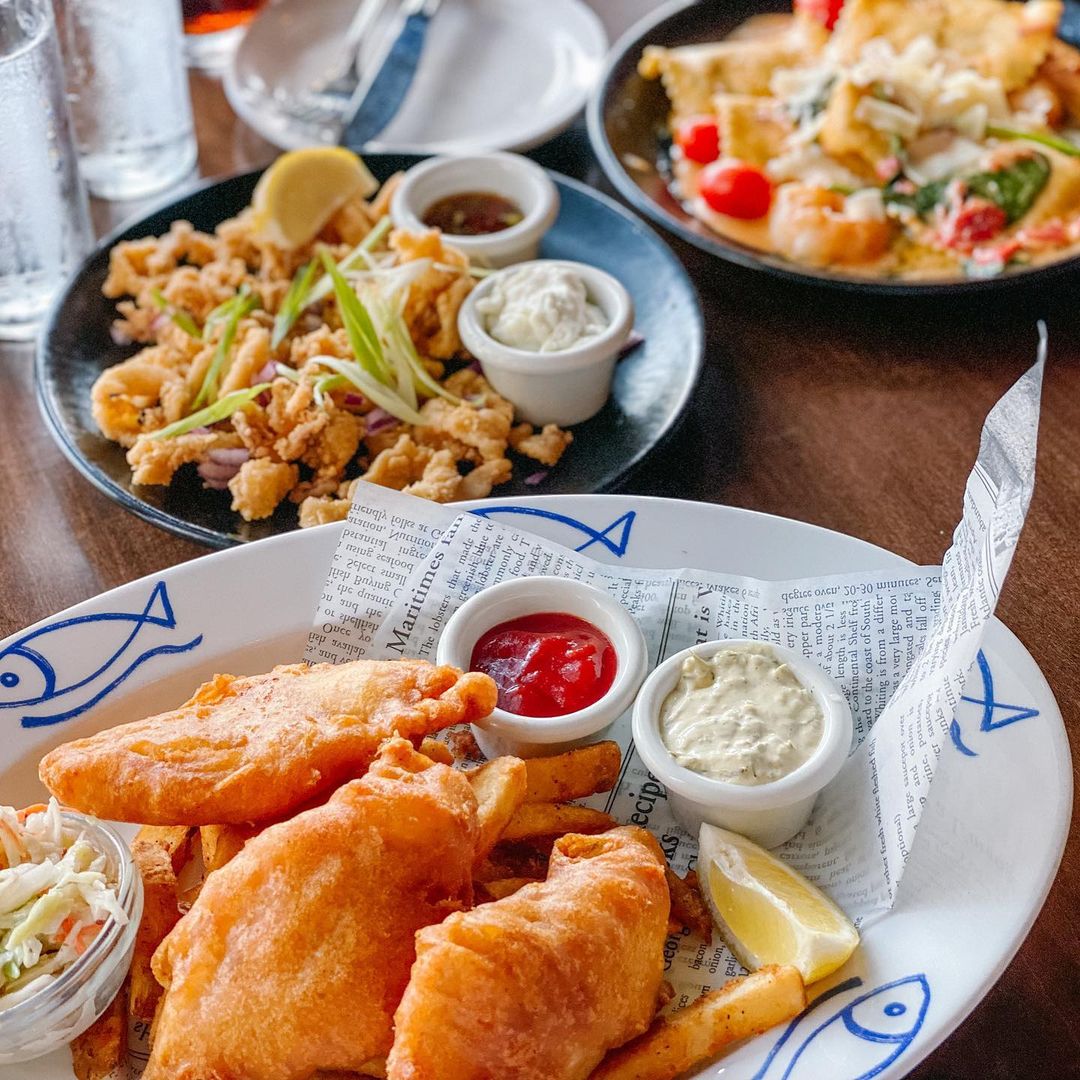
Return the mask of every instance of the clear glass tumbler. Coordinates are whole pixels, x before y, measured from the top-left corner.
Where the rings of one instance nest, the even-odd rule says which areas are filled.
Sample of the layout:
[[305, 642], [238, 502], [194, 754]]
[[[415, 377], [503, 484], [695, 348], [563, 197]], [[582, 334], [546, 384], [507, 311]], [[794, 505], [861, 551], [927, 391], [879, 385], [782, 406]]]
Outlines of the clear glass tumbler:
[[90, 247], [92, 236], [86, 195], [78, 170], [64, 95], [64, 74], [49, 0], [0, 0], [0, 339], [28, 339], [34, 335], [37, 324], [53, 296], [70, 271]]
[[193, 167], [197, 154], [183, 50], [183, 33], [179, 5], [164, 0], [55, 0], [67, 73], [68, 95], [81, 169], [92, 194], [109, 199], [131, 199], [161, 191], [184, 177]]

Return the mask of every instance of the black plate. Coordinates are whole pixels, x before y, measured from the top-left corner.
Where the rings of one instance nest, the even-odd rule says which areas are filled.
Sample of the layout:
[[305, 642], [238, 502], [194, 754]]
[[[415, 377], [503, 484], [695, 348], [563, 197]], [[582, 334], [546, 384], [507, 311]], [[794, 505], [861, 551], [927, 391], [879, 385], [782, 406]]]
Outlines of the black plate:
[[[791, 0], [702, 0], [692, 3], [676, 0], [635, 25], [616, 43], [598, 87], [588, 104], [587, 117], [590, 142], [608, 179], [625, 199], [659, 224], [705, 252], [725, 260], [781, 278], [862, 293], [915, 296], [950, 296], [1024, 286], [1040, 286], [1080, 268], [1080, 254], [1036, 268], [1015, 270], [990, 279], [954, 279], [913, 282], [839, 273], [796, 265], [780, 257], [719, 236], [687, 212], [669, 192], [662, 172], [656, 167], [666, 154], [669, 101], [659, 81], [647, 81], [637, 74], [637, 63], [646, 44], [669, 47], [721, 40], [753, 14], [791, 11]], [[1080, 34], [1080, 5], [1070, 1], [1061, 28], [1062, 37], [1075, 43]]]
[[[673, 428], [687, 404], [700, 376], [704, 350], [703, 321], [693, 284], [668, 248], [647, 226], [610, 199], [573, 180], [552, 173], [559, 188], [562, 210], [542, 245], [542, 256], [586, 262], [611, 272], [628, 288], [636, 308], [635, 328], [646, 340], [618, 363], [612, 399], [596, 417], [574, 428], [575, 440], [556, 468], [537, 486], [524, 486], [523, 479], [539, 467], [524, 460], [515, 461], [515, 479], [495, 490], [496, 495], [587, 493], [611, 489]], [[287, 501], [267, 520], [248, 524], [229, 509], [230, 493], [205, 490], [191, 468], [184, 468], [170, 487], [132, 485], [124, 449], [100, 435], [90, 411], [90, 388], [101, 371], [138, 351], [136, 346], [118, 347], [109, 336], [116, 305], [101, 294], [110, 248], [117, 242], [166, 232], [175, 219], [185, 219], [207, 232], [248, 205], [259, 171], [211, 184], [164, 207], [105, 239], [92, 253], [55, 303], [42, 332], [36, 370], [39, 404], [60, 447], [75, 467], [101, 491], [145, 520], [184, 537], [218, 548], [296, 529], [296, 507]], [[366, 155], [365, 161], [379, 180], [422, 159], [410, 155]]]

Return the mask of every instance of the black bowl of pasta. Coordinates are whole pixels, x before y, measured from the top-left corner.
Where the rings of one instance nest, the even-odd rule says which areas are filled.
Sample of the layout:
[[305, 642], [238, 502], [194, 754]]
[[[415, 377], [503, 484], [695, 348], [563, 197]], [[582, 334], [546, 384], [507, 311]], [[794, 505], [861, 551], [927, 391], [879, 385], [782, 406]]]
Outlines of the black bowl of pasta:
[[1043, 285], [1080, 268], [1080, 49], [1080, 3], [1042, 0], [793, 0], [744, 0], [703, 0], [668, 5], [630, 30], [616, 45], [587, 113], [590, 140], [608, 180], [630, 204], [675, 235], [717, 258], [794, 281], [893, 296], [980, 293], [1022, 283]]

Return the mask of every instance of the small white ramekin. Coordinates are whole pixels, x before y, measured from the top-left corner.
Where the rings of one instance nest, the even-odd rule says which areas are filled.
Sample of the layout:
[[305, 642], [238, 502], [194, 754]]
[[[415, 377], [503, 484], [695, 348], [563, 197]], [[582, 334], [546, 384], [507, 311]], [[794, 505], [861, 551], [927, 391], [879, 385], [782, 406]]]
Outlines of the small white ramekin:
[[443, 156], [430, 159], [408, 170], [391, 199], [390, 213], [394, 226], [410, 231], [424, 231], [423, 216], [436, 201], [452, 195], [473, 192], [490, 192], [511, 200], [521, 209], [523, 216], [519, 223], [495, 233], [473, 236], [447, 236], [447, 242], [481, 266], [501, 267], [535, 258], [542, 238], [556, 220], [559, 208], [558, 190], [543, 168], [526, 158], [515, 154], [498, 152], [468, 156]]
[[[811, 661], [790, 649], [767, 642], [744, 639], [730, 639], [702, 643], [671, 656], [653, 671], [638, 694], [632, 720], [635, 747], [649, 770], [666, 787], [672, 812], [695, 837], [703, 821], [736, 832], [769, 849], [780, 845], [800, 831], [807, 821], [819, 792], [835, 777], [848, 755], [852, 741], [853, 723], [850, 708], [836, 681]], [[735, 784], [709, 777], [678, 764], [664, 745], [660, 731], [660, 712], [664, 701], [678, 683], [683, 661], [692, 654], [706, 659], [721, 650], [748, 645], [767, 646], [790, 667], [801, 683], [810, 690], [822, 711], [824, 724], [821, 741], [810, 758], [794, 771], [776, 781], [752, 786]]]
[[608, 323], [606, 329], [569, 348], [554, 352], [535, 352], [506, 346], [489, 335], [483, 317], [476, 309], [477, 301], [487, 296], [500, 274], [490, 275], [471, 291], [459, 309], [458, 328], [464, 346], [481, 364], [486, 379], [499, 394], [515, 403], [517, 416], [535, 425], [555, 424], [566, 427], [589, 419], [601, 409], [610, 395], [616, 361], [633, 328], [634, 307], [626, 288], [608, 273], [586, 264], [559, 260], [539, 260], [500, 271], [505, 274], [539, 265], [567, 268], [582, 277], [590, 300], [600, 308]]
[[103, 1014], [118, 992], [130, 965], [143, 907], [142, 879], [122, 838], [110, 827], [95, 819], [64, 810], [63, 817], [67, 823], [85, 832], [91, 844], [104, 853], [111, 873], [116, 879], [119, 902], [128, 920], [123, 926], [111, 915], [85, 953], [43, 989], [19, 1004], [0, 1012], [0, 1066], [28, 1061], [48, 1054], [73, 1040]]
[[437, 649], [437, 662], [469, 670], [474, 646], [483, 634], [498, 624], [527, 615], [545, 612], [568, 613], [589, 622], [608, 636], [616, 652], [617, 666], [613, 684], [599, 701], [583, 709], [557, 717], [527, 717], [496, 708], [490, 716], [472, 725], [477, 744], [488, 758], [509, 754], [520, 758], [559, 753], [594, 739], [630, 706], [648, 666], [645, 640], [633, 616], [607, 593], [581, 582], [556, 577], [540, 576], [503, 581], [471, 597], [451, 616], [441, 634]]

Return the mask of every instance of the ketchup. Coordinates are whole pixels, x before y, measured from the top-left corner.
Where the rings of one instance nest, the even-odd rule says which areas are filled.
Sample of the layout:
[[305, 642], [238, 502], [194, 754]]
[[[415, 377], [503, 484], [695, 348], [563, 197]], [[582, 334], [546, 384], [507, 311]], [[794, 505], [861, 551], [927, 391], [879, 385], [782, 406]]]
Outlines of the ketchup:
[[545, 612], [527, 615], [497, 625], [483, 634], [475, 644], [471, 659], [471, 669], [489, 674], [498, 687], [498, 706], [506, 711], [529, 717], [547, 717], [560, 716], [586, 708], [600, 699], [613, 684], [617, 666], [615, 649], [607, 636], [591, 623], [568, 613]]

